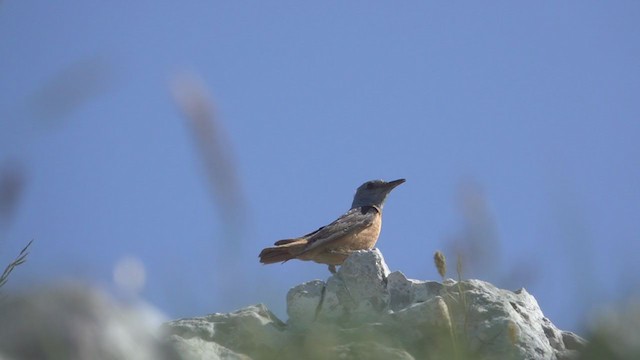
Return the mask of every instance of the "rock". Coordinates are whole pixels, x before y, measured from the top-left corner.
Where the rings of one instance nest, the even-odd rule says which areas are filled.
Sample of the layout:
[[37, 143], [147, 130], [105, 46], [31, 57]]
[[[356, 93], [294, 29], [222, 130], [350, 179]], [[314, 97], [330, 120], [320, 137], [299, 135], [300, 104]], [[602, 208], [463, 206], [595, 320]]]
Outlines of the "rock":
[[[202, 344], [191, 339], [197, 338], [221, 345], [214, 350], [224, 355], [218, 358], [241, 359], [244, 354], [263, 357], [276, 356], [285, 342], [284, 324], [263, 305], [252, 306], [227, 314], [213, 314], [203, 317], [175, 320], [163, 325], [163, 330], [172, 336], [168, 338], [175, 344], [179, 344], [183, 351], [193, 344], [202, 349]], [[191, 350], [187, 351], [194, 354], [200, 353], [199, 349]], [[211, 355], [212, 360], [217, 357]], [[202, 358], [198, 356], [193, 359]]]
[[287, 308], [287, 313], [290, 319], [295, 319], [294, 323], [304, 328], [315, 320], [320, 304], [321, 299], [325, 296], [325, 283], [320, 280], [312, 280], [314, 281], [307, 282], [292, 288], [287, 295], [287, 304], [291, 304]]
[[407, 279], [403, 273], [397, 271], [390, 274], [387, 278], [387, 288], [391, 298], [391, 302], [390, 304], [391, 310], [396, 311], [407, 307], [413, 304], [423, 302], [430, 298], [439, 294], [443, 287], [443, 285], [437, 282], [429, 281], [422, 281]]
[[401, 349], [387, 347], [374, 342], [362, 342], [360, 343], [352, 343], [345, 345], [341, 345], [330, 349], [328, 358], [335, 359], [350, 359], [357, 360], [361, 359], [378, 360], [414, 360], [413, 356], [407, 352]]
[[164, 327], [173, 343], [179, 344], [179, 351], [203, 358], [207, 342], [211, 343], [211, 359], [237, 359], [247, 356], [253, 359], [294, 359], [303, 358], [336, 359], [388, 359], [459, 358], [488, 359], [502, 358], [519, 359], [573, 359], [586, 344], [578, 335], [558, 330], [543, 314], [536, 301], [525, 289], [514, 291], [499, 289], [488, 283], [478, 280], [453, 281], [448, 279], [443, 283], [407, 279], [401, 272], [390, 272], [380, 252], [375, 250], [354, 252], [328, 281], [313, 280], [292, 288], [287, 295], [288, 320], [285, 325], [262, 305], [250, 307], [228, 314], [216, 314], [199, 318], [178, 320], [168, 323]]
[[206, 360], [216, 360], [220, 359], [239, 360], [251, 360], [248, 356], [236, 353], [220, 345], [213, 341], [206, 340], [198, 337], [184, 338], [177, 335], [171, 335], [168, 339], [168, 343], [174, 347], [181, 356], [183, 360], [195, 359]]
[[[336, 274], [332, 275], [327, 282], [323, 301], [318, 310], [318, 319], [330, 319], [342, 321], [354, 321], [361, 322], [384, 313], [389, 304], [389, 294], [386, 288], [386, 280], [389, 270], [378, 249], [370, 251], [356, 251], [350, 255], [350, 261], [345, 261]], [[288, 302], [288, 307], [296, 306], [295, 302]], [[290, 322], [295, 324], [298, 318], [290, 318]], [[295, 293], [290, 296], [296, 299]]]

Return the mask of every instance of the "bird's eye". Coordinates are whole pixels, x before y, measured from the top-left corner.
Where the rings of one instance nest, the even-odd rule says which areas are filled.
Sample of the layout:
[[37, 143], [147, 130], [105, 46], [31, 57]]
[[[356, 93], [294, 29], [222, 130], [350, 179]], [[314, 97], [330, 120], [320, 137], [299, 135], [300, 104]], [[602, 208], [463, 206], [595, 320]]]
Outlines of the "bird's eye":
[[371, 182], [369, 182], [366, 184], [366, 188], [369, 190], [373, 188], [374, 186], [375, 185]]

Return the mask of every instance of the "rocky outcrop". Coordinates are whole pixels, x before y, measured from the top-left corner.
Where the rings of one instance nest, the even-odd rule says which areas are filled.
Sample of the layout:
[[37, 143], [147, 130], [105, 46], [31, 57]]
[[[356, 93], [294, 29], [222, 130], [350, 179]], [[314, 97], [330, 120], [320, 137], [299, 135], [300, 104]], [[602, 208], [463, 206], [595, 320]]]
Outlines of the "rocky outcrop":
[[289, 318], [286, 323], [280, 320], [263, 305], [252, 306], [227, 314], [216, 314], [195, 318], [176, 320], [163, 325], [168, 338], [185, 359], [294, 359], [305, 358], [328, 359], [427, 359], [431, 358], [486, 359], [506, 358], [511, 359], [573, 359], [586, 342], [575, 334], [557, 329], [543, 314], [534, 297], [522, 289], [515, 291], [503, 290], [483, 281], [475, 280], [456, 281], [447, 280], [443, 283], [407, 279], [401, 272], [390, 272], [379, 250], [354, 252], [337, 272], [326, 281], [316, 280], [301, 284], [290, 290], [287, 296], [287, 310]]

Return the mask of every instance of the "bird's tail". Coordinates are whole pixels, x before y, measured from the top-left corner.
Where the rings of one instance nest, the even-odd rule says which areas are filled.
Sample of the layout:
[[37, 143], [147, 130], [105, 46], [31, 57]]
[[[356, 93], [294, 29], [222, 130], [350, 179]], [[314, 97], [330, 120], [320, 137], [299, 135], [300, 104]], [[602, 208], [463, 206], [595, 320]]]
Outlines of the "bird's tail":
[[288, 261], [296, 257], [304, 248], [307, 244], [307, 240], [303, 239], [289, 239], [285, 240], [281, 240], [276, 242], [274, 247], [270, 247], [263, 249], [259, 255], [261, 264], [269, 264]]

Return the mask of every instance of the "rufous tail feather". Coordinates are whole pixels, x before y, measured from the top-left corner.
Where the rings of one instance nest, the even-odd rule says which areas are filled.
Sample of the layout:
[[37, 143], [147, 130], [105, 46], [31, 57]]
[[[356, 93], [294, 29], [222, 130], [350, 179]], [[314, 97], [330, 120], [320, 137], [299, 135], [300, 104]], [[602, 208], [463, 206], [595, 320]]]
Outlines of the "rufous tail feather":
[[294, 258], [301, 252], [302, 252], [307, 243], [305, 239], [289, 239], [276, 242], [276, 246], [263, 249], [259, 255], [261, 264], [269, 264], [288, 261]]

